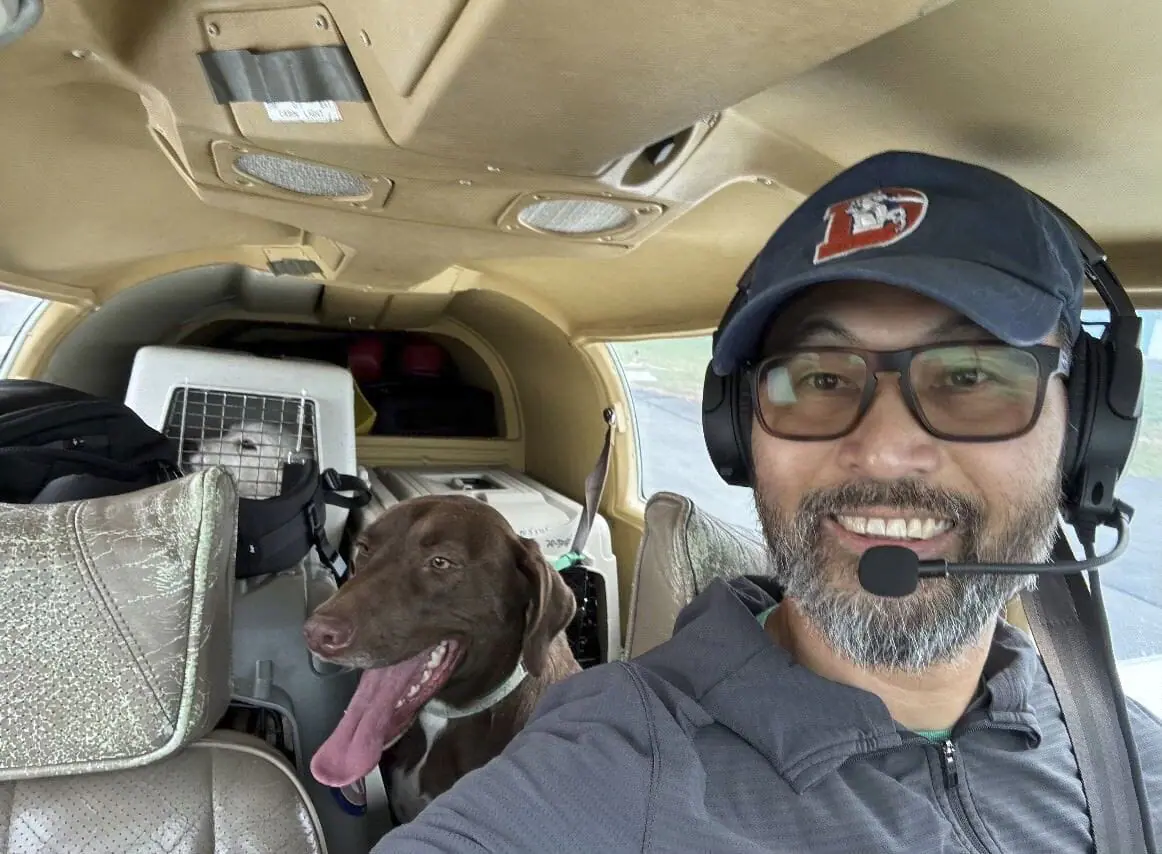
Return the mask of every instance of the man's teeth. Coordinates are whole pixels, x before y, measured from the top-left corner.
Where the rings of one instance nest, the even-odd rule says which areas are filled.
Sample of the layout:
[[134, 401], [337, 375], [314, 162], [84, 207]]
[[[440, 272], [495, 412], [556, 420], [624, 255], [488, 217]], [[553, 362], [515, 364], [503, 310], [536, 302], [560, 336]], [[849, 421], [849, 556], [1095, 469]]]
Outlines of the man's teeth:
[[431, 653], [417, 682], [411, 685], [404, 696], [397, 700], [393, 707], [400, 708], [412, 700], [419, 692], [422, 685], [430, 681], [434, 671], [443, 661], [448, 650], [448, 641], [443, 641]]
[[835, 517], [840, 526], [849, 531], [861, 535], [894, 539], [930, 539], [948, 530], [952, 526], [949, 520], [926, 518], [889, 518], [842, 515]]

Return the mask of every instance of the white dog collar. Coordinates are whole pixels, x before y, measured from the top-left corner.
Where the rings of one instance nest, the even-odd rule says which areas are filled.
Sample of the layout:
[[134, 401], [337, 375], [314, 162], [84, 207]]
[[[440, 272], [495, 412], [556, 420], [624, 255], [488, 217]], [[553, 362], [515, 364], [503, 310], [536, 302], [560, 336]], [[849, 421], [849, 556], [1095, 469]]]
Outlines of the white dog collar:
[[491, 691], [468, 706], [462, 707], [454, 707], [442, 701], [435, 699], [430, 700], [423, 706], [422, 711], [434, 717], [446, 719], [456, 719], [470, 716], [486, 710], [499, 703], [512, 693], [523, 681], [528, 674], [523, 664], [523, 660], [518, 660], [517, 666], [505, 681]]

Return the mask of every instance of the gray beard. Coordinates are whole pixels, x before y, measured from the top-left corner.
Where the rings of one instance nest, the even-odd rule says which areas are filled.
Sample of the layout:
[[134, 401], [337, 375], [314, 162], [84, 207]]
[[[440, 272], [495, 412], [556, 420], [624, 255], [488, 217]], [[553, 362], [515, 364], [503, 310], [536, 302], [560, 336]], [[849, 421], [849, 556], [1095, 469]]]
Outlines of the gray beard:
[[862, 668], [919, 673], [937, 664], [955, 661], [995, 623], [1009, 598], [1036, 585], [1036, 576], [976, 575], [921, 580], [916, 592], [900, 598], [879, 597], [858, 587], [856, 557], [831, 546], [822, 538], [822, 519], [864, 505], [920, 509], [954, 521], [960, 542], [958, 553], [946, 556], [951, 562], [1040, 563], [1048, 560], [1054, 542], [1060, 498], [1059, 477], [1018, 505], [1014, 504], [996, 518], [989, 518], [978, 501], [913, 480], [885, 481], [865, 480], [807, 494], [792, 519], [787, 518], [755, 488], [756, 508], [772, 558], [771, 575], [835, 653]]

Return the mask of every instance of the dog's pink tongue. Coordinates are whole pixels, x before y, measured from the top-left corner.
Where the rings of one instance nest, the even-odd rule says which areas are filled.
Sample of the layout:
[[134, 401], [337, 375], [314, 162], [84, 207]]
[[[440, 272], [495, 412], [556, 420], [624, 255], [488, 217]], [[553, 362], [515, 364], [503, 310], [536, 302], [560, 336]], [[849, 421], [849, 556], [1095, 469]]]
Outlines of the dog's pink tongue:
[[366, 776], [375, 768], [386, 745], [402, 732], [414, 716], [415, 710], [404, 711], [395, 708], [396, 702], [402, 697], [426, 662], [428, 654], [424, 653], [393, 666], [365, 671], [343, 717], [333, 733], [318, 749], [311, 761], [311, 773], [320, 784], [335, 787], [346, 786]]

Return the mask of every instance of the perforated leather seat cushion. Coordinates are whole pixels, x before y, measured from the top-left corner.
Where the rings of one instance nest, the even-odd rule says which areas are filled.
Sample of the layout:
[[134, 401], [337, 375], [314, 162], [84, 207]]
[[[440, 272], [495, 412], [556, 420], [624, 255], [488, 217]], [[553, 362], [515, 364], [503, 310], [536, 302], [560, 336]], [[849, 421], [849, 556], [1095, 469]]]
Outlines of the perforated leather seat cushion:
[[80, 776], [0, 783], [0, 851], [11, 854], [218, 854], [222, 852], [268, 852], [280, 854], [320, 854], [324, 850], [305, 794], [284, 767], [262, 747], [204, 742], [195, 744], [170, 758], [141, 768]]

